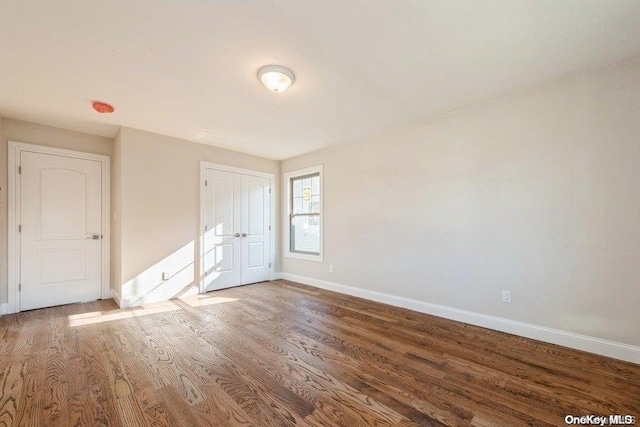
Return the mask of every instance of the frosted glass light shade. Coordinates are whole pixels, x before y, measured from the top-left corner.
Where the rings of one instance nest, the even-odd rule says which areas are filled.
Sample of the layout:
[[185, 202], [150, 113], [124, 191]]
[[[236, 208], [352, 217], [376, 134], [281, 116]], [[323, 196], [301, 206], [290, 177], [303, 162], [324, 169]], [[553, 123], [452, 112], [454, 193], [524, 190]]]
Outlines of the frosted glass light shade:
[[285, 91], [295, 81], [295, 77], [292, 71], [285, 67], [274, 65], [268, 65], [258, 69], [258, 77], [265, 87], [271, 91], [277, 93]]

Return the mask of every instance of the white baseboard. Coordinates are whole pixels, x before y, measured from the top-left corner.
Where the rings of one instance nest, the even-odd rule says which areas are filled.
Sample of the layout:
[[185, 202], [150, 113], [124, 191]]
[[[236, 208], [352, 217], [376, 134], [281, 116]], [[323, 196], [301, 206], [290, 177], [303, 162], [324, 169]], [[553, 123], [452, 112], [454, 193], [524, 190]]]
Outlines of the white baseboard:
[[285, 273], [281, 273], [281, 278], [287, 280], [383, 303], [478, 326], [584, 351], [635, 363], [640, 363], [640, 347], [550, 328], [454, 308], [374, 291], [339, 284]]
[[8, 304], [6, 303], [2, 304], [0, 304], [0, 315], [3, 315], [8, 314]]

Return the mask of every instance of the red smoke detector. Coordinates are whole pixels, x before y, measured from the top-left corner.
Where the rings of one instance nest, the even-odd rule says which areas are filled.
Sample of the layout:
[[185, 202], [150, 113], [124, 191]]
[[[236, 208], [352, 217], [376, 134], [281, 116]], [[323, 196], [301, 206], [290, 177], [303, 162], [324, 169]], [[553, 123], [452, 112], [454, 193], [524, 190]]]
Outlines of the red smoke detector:
[[98, 101], [94, 101], [92, 104], [94, 110], [101, 114], [110, 113], [114, 112], [115, 108], [111, 105], [103, 102]]

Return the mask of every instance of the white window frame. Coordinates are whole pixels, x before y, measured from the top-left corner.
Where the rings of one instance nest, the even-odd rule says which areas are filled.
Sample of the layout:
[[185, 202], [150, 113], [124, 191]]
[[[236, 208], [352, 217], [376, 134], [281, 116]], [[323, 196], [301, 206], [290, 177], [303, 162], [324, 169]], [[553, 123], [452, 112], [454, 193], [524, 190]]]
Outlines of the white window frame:
[[[283, 228], [284, 257], [319, 262], [323, 262], [323, 234], [324, 228], [323, 224], [324, 214], [324, 195], [323, 172], [323, 164], [311, 167], [284, 173], [283, 187], [285, 196], [284, 201], [283, 217], [284, 221]], [[291, 251], [291, 242], [290, 238], [292, 206], [291, 205], [291, 196], [292, 192], [291, 183], [291, 179], [318, 173], [319, 175], [320, 187], [319, 216], [319, 228], [320, 232], [319, 255], [305, 254]]]

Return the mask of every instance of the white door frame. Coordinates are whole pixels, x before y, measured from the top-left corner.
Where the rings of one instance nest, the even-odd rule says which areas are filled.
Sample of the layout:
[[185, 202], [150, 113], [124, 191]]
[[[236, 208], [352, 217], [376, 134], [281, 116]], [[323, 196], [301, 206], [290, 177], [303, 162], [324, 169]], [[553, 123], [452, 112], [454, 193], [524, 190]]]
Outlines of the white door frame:
[[16, 313], [20, 311], [20, 299], [18, 287], [20, 274], [20, 240], [18, 236], [18, 226], [20, 218], [20, 176], [18, 169], [21, 152], [29, 152], [62, 156], [80, 159], [97, 161], [101, 163], [102, 197], [102, 233], [104, 237], [101, 241], [102, 248], [101, 271], [101, 299], [110, 298], [110, 189], [110, 157], [101, 155], [17, 142], [9, 140], [8, 145], [8, 313]]
[[270, 230], [269, 261], [270, 265], [269, 272], [269, 279], [274, 281], [275, 277], [274, 270], [275, 266], [274, 257], [274, 248], [275, 224], [274, 220], [275, 214], [275, 206], [274, 199], [275, 195], [274, 182], [275, 174], [240, 168], [201, 161], [200, 164], [200, 214], [198, 238], [199, 244], [199, 253], [200, 257], [199, 264], [199, 293], [205, 293], [204, 268], [204, 227], [206, 215], [206, 190], [205, 186], [206, 174], [206, 169], [213, 169], [217, 170], [267, 178], [269, 179], [270, 199], [270, 220], [269, 224]]

